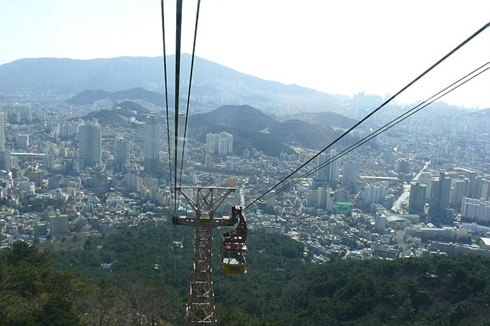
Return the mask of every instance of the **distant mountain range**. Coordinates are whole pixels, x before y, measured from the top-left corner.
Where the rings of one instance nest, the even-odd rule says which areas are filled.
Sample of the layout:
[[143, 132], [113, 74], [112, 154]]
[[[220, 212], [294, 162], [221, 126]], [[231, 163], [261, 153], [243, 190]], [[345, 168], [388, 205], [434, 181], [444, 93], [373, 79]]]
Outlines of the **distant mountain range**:
[[[107, 99], [117, 102], [123, 100], [142, 100], [143, 102], [150, 103], [156, 106], [163, 107], [165, 106], [165, 97], [163, 93], [147, 90], [139, 87], [113, 92], [108, 92], [104, 90], [86, 90], [66, 100], [66, 103], [76, 105], [89, 105], [93, 104], [97, 101]], [[173, 94], [169, 93], [168, 95], [169, 107], [173, 107], [173, 103], [174, 99]], [[191, 99], [190, 103], [192, 106], [199, 105], [199, 103]], [[181, 103], [186, 103], [186, 99], [181, 97]]]
[[[11, 93], [28, 92], [62, 94], [78, 94], [72, 100], [73, 104], [81, 103], [86, 104], [92, 100], [104, 97], [120, 99], [119, 91], [141, 88], [163, 94], [163, 59], [159, 57], [119, 57], [110, 59], [81, 60], [49, 58], [23, 59], [0, 65], [0, 94], [6, 95]], [[250, 76], [210, 61], [197, 57], [195, 59], [191, 99], [201, 106], [216, 107], [225, 104], [248, 104], [258, 108], [267, 108], [293, 112], [300, 108], [312, 110], [326, 110], [339, 107], [345, 98], [294, 85], [287, 85]], [[184, 54], [181, 60], [181, 94], [186, 97], [190, 68], [190, 55]], [[175, 56], [167, 56], [168, 92], [174, 94], [174, 68]], [[145, 94], [154, 98], [151, 103], [162, 104], [154, 95]]]

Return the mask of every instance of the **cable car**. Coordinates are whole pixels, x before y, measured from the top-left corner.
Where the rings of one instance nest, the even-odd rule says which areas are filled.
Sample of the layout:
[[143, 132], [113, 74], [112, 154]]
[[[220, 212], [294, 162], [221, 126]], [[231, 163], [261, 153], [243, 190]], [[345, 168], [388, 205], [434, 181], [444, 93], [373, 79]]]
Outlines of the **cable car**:
[[232, 218], [236, 219], [238, 214], [238, 224], [235, 230], [224, 233], [221, 237], [221, 265], [223, 272], [230, 274], [241, 274], [246, 273], [247, 269], [246, 256], [247, 248], [246, 244], [247, 234], [247, 226], [242, 213], [242, 209], [237, 209], [232, 206]]

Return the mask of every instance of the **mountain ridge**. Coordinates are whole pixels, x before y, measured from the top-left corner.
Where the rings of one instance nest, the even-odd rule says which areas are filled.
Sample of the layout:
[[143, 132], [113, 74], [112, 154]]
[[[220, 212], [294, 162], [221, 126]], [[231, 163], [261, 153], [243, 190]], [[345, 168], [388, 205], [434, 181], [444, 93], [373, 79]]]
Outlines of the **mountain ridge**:
[[113, 101], [129, 99], [127, 100], [133, 100], [140, 99], [146, 102], [154, 104], [154, 105], [164, 107], [164, 95], [157, 92], [150, 91], [140, 87], [130, 89], [113, 92], [109, 92], [104, 90], [85, 90], [72, 97], [65, 101], [66, 103], [76, 105], [88, 105], [92, 104], [98, 100], [109, 99]]

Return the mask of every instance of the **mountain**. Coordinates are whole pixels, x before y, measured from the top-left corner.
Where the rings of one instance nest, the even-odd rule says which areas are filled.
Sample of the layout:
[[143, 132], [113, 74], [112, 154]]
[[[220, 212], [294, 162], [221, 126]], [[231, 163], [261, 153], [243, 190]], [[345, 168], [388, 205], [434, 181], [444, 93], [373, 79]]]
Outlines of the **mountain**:
[[114, 91], [144, 86], [149, 83], [158, 81], [162, 79], [162, 69], [158, 70], [159, 66], [162, 67], [159, 58], [141, 58], [119, 57], [121, 58], [107, 59], [79, 60], [50, 58], [23, 59], [8, 63], [0, 66], [0, 91], [5, 93], [18, 91], [39, 92], [49, 92], [63, 94], [78, 93], [86, 89], [103, 89], [107, 91]]
[[[104, 96], [118, 96], [96, 91], [89, 92], [85, 90], [103, 90], [107, 92], [115, 92], [137, 88], [163, 93], [163, 59], [159, 57], [117, 57], [119, 58], [83, 60], [49, 58], [23, 59], [0, 65], [0, 92], [5, 95], [16, 92], [29, 92], [63, 94], [76, 94], [86, 91], [80, 96], [72, 100], [86, 103], [89, 98]], [[238, 104], [248, 104], [256, 107], [273, 109], [291, 113], [303, 108], [315, 111], [340, 107], [345, 98], [335, 96], [296, 85], [287, 85], [254, 77], [201, 58], [195, 57], [191, 99], [209, 107], [216, 107], [225, 103]], [[184, 54], [181, 60], [181, 95], [186, 96], [190, 70], [190, 55]], [[174, 89], [173, 69], [176, 56], [168, 56], [167, 61], [168, 68], [167, 85], [169, 93]]]
[[189, 119], [189, 130], [198, 137], [204, 140], [206, 133], [216, 133], [224, 131], [234, 135], [234, 150], [237, 154], [241, 152], [246, 148], [254, 148], [271, 156], [278, 156], [281, 152], [290, 153], [294, 151], [281, 140], [263, 131], [269, 126], [278, 123], [275, 119], [252, 107], [247, 105], [226, 105], [207, 113], [191, 115]]
[[[282, 122], [250, 106], [246, 105], [233, 106], [223, 106], [211, 112], [191, 115], [189, 119], [189, 129], [198, 137], [204, 138], [205, 133], [225, 131], [231, 133], [235, 136], [235, 148], [238, 152], [247, 147], [252, 147], [265, 153], [272, 156], [276, 156], [282, 152], [291, 152], [292, 150], [287, 145], [295, 144], [307, 148], [318, 150], [323, 148], [340, 135], [339, 131], [335, 131], [331, 128], [326, 128], [308, 123], [303, 121], [293, 120]], [[352, 143], [353, 138], [349, 136], [343, 141]]]
[[114, 124], [112, 125], [126, 124], [132, 120], [129, 119], [133, 118], [137, 121], [144, 121], [146, 115], [153, 113], [150, 110], [134, 102], [130, 101], [124, 101], [114, 105], [112, 108], [108, 109], [100, 110], [91, 112], [81, 118], [88, 120], [96, 119], [102, 124]]
[[121, 100], [126, 100], [124, 99], [132, 100], [139, 99], [152, 104], [163, 107], [164, 105], [164, 98], [163, 94], [147, 90], [140, 87], [114, 92], [109, 92], [102, 90], [85, 90], [78, 94], [67, 100], [66, 103], [76, 105], [84, 105], [93, 104], [96, 100], [109, 99], [114, 101]]
[[66, 103], [74, 105], [82, 105], [93, 104], [95, 101], [103, 99], [108, 99], [112, 97], [113, 93], [105, 91], [106, 90], [85, 90], [80, 93], [76, 95], [65, 101]]
[[306, 122], [297, 120], [291, 120], [274, 125], [268, 131], [277, 138], [289, 144], [298, 144], [305, 148], [320, 150], [340, 136], [340, 133], [329, 127], [326, 128]]
[[213, 124], [235, 128], [236, 127], [245, 127], [253, 130], [259, 132], [272, 125], [278, 123], [278, 121], [272, 117], [248, 105], [225, 105], [206, 113], [192, 115], [190, 120], [192, 124], [195, 121], [192, 127], [197, 129], [206, 124]]
[[323, 127], [329, 127], [336, 128], [347, 129], [353, 126], [358, 120], [353, 119], [337, 113], [331, 112], [306, 112], [304, 113], [299, 113], [292, 116], [287, 116], [284, 118], [292, 118], [307, 122], [316, 125]]

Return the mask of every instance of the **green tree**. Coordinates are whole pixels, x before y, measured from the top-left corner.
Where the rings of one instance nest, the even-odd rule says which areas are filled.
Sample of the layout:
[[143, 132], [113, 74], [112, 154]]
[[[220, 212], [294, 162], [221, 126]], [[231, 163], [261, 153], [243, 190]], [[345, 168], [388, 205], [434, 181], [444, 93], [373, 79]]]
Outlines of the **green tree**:
[[0, 325], [76, 325], [80, 323], [77, 310], [70, 298], [74, 292], [71, 286], [74, 278], [72, 273], [64, 271], [58, 271], [53, 268], [54, 258], [45, 250], [41, 251], [23, 242], [19, 241], [0, 254]]

